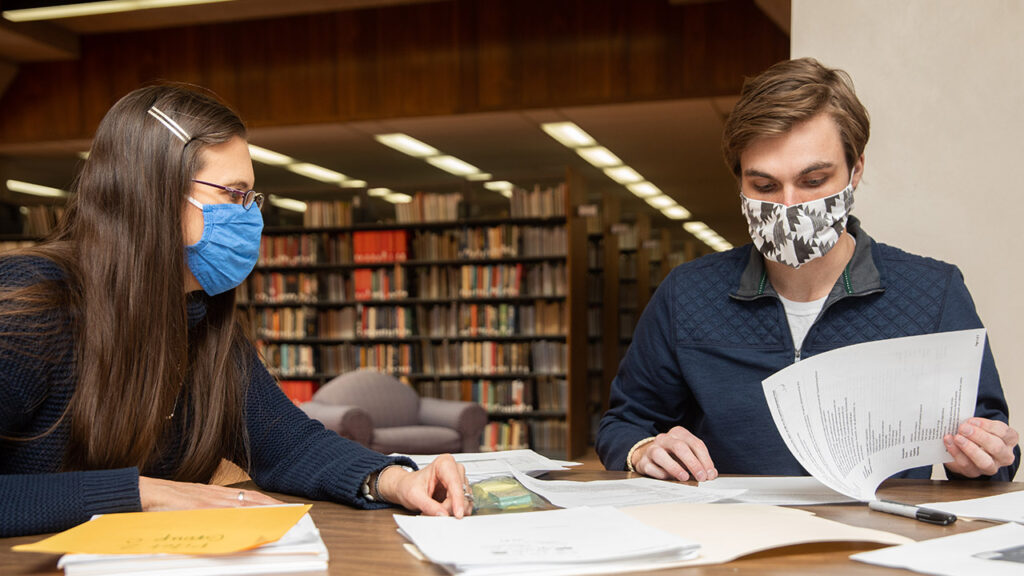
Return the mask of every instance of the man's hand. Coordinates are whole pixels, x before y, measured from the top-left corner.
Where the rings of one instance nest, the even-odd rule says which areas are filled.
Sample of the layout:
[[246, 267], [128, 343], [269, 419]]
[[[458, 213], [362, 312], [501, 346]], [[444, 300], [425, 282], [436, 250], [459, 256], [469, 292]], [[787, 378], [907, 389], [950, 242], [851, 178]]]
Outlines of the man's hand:
[[691, 476], [698, 481], [714, 480], [718, 475], [704, 442], [682, 427], [676, 426], [666, 433], [660, 434], [651, 442], [638, 448], [632, 455], [633, 469], [642, 474], [659, 479], [673, 479], [681, 481], [689, 480]]
[[450, 454], [439, 455], [430, 465], [411, 473], [397, 466], [387, 468], [381, 472], [378, 483], [378, 492], [386, 501], [398, 504], [410, 510], [433, 516], [454, 516], [458, 518], [472, 514], [472, 499], [463, 465], [456, 462]]
[[1013, 448], [1017, 446], [1019, 439], [1017, 431], [1000, 421], [974, 417], [961, 424], [955, 435], [946, 435], [943, 439], [947, 450], [954, 460], [945, 464], [947, 470], [969, 478], [995, 474], [999, 468], [1012, 464], [1014, 460]]

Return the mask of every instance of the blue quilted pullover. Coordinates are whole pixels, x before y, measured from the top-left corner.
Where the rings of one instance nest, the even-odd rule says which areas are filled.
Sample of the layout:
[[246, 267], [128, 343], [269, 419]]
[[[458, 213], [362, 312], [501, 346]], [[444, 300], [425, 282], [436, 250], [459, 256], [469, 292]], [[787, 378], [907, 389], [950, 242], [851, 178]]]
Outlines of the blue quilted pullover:
[[[857, 242], [851, 261], [833, 288], [799, 350], [795, 349], [783, 305], [766, 277], [762, 258], [750, 244], [722, 253], [706, 256], [675, 268], [657, 290], [638, 322], [633, 341], [612, 384], [610, 408], [600, 423], [596, 449], [606, 469], [625, 470], [628, 450], [639, 441], [682, 425], [704, 441], [719, 474], [808, 475], [787, 448], [774, 423], [763, 394], [761, 381], [798, 360], [848, 345], [876, 340], [983, 327], [957, 267], [874, 242], [851, 216], [847, 229]], [[1008, 410], [989, 343], [985, 344], [975, 416], [1008, 422]], [[1018, 447], [1014, 464], [1000, 469], [993, 479], [1011, 481], [1020, 459]], [[930, 467], [904, 471], [899, 477], [929, 478]]]

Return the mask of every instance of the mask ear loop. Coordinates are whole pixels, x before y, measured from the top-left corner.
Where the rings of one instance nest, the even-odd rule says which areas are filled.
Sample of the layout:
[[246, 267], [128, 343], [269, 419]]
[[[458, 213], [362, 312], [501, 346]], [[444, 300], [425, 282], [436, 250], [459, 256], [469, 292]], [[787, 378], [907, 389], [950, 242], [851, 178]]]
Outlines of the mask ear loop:
[[154, 105], [148, 110], [148, 114], [155, 118], [171, 131], [171, 133], [187, 145], [191, 138], [187, 132], [176, 122]]

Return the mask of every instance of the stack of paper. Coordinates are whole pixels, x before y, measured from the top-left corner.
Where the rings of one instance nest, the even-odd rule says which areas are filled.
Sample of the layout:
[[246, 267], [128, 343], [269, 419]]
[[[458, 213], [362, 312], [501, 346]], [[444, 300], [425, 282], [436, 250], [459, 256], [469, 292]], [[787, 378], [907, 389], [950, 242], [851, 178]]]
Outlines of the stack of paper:
[[960, 517], [982, 519], [995, 521], [1024, 523], [1024, 490], [986, 497], [966, 500], [927, 503], [920, 506], [935, 509], [954, 514]]
[[91, 521], [33, 544], [18, 546], [16, 550], [56, 553], [67, 552], [58, 563], [67, 576], [118, 575], [223, 575], [298, 572], [323, 572], [327, 571], [328, 551], [307, 511], [310, 505], [276, 506], [133, 513], [98, 516]]
[[477, 576], [528, 573], [533, 576], [563, 574], [592, 574], [655, 569], [697, 556], [699, 546], [696, 542], [650, 527], [611, 507], [571, 509], [471, 517], [458, 520], [449, 517], [395, 516], [400, 532], [414, 544], [424, 556], [453, 574]]
[[1018, 576], [1024, 572], [1024, 527], [1014, 523], [1010, 523], [990, 528], [851, 555], [853, 560], [880, 566], [906, 569], [921, 573], [944, 576], [974, 576], [980, 574], [988, 576]]

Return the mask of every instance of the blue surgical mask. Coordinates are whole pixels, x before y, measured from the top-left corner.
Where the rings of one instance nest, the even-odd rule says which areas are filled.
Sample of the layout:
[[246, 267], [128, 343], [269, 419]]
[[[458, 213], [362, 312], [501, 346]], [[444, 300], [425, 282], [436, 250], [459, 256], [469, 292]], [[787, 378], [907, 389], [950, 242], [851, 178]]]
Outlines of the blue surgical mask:
[[240, 204], [202, 204], [190, 197], [188, 201], [203, 211], [204, 229], [201, 239], [195, 244], [186, 247], [187, 264], [205, 292], [212, 296], [228, 291], [240, 285], [253, 269], [258, 259], [263, 222], [259, 208], [247, 210]]

